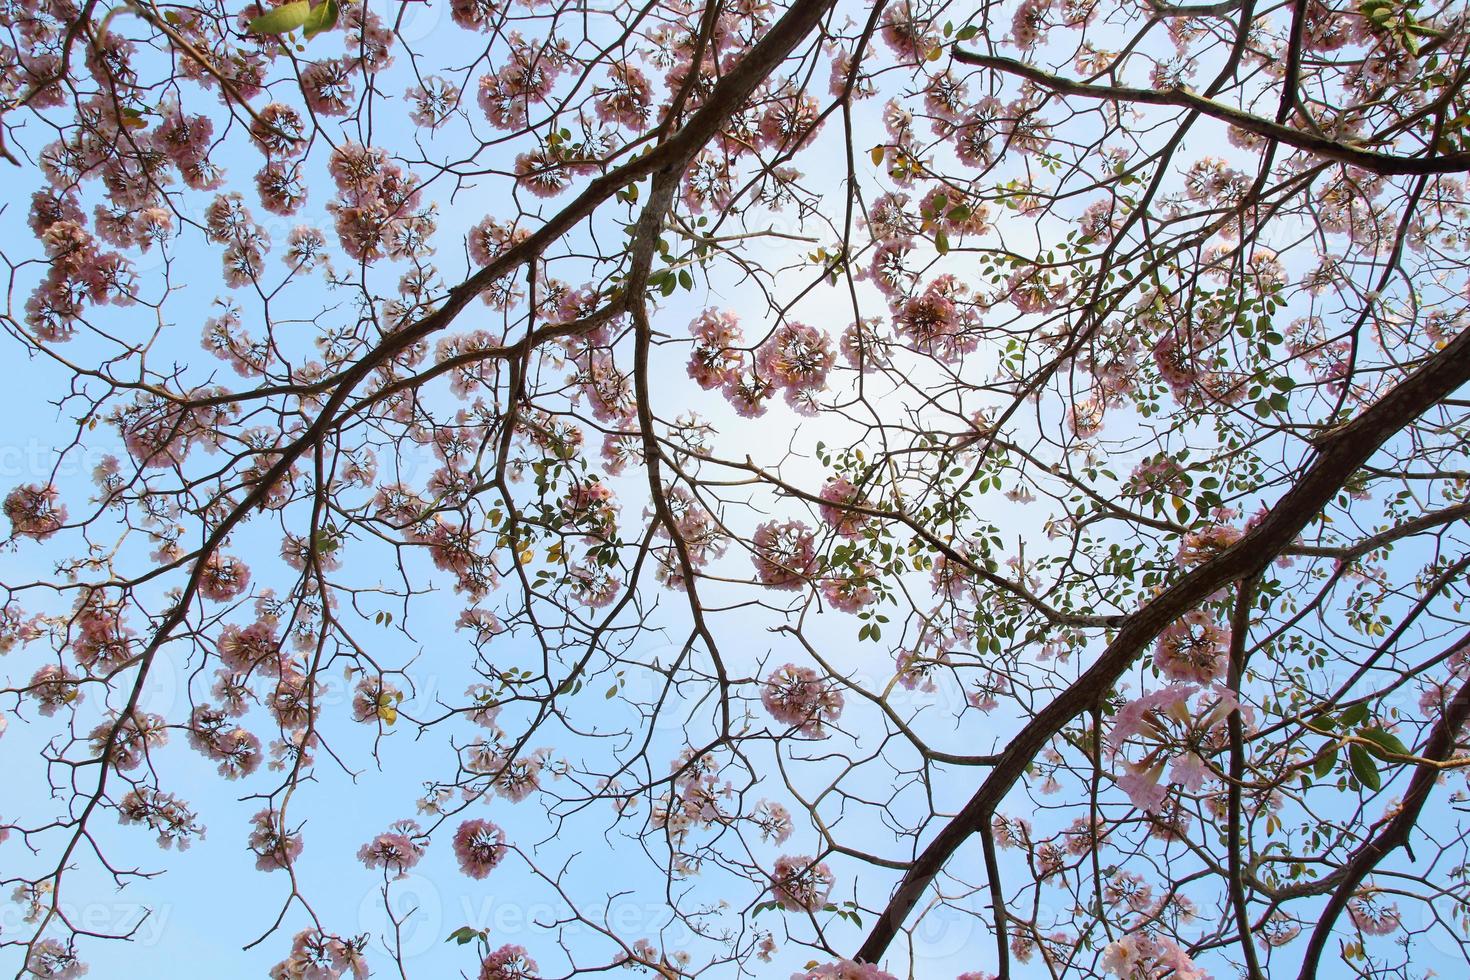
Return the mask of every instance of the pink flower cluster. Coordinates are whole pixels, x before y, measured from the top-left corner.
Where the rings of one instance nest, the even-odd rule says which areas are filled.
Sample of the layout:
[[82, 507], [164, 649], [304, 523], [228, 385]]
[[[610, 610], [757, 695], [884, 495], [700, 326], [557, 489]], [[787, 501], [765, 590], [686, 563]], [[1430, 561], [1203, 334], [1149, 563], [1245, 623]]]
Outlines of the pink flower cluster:
[[26, 322], [41, 340], [55, 343], [68, 340], [74, 335], [77, 321], [83, 314], [86, 303], [128, 305], [134, 301], [135, 284], [131, 264], [119, 253], [100, 251], [92, 235], [77, 220], [61, 219], [50, 223], [39, 235], [48, 259], [47, 274], [26, 302]]
[[1223, 676], [1231, 637], [1230, 630], [1219, 628], [1203, 610], [1193, 610], [1170, 625], [1159, 636], [1153, 656], [1153, 663], [1168, 680], [1207, 684]]
[[334, 216], [337, 235], [343, 249], [351, 258], [368, 263], [383, 257], [406, 258], [423, 253], [433, 229], [433, 221], [428, 211], [419, 210], [421, 194], [416, 178], [390, 159], [384, 149], [345, 142], [335, 148], [329, 160], [329, 170], [338, 190], [338, 198], [326, 206]]
[[349, 972], [355, 980], [365, 980], [370, 975], [363, 951], [369, 936], [348, 939], [328, 934], [316, 929], [308, 929], [296, 934], [288, 957], [273, 967], [269, 974], [271, 980], [336, 980]]
[[357, 856], [368, 869], [381, 868], [386, 872], [393, 873], [396, 879], [401, 879], [419, 862], [428, 844], [428, 838], [423, 833], [418, 823], [412, 820], [401, 820], [392, 824], [388, 831], [379, 834], [359, 849]]
[[790, 911], [816, 912], [825, 905], [835, 879], [827, 865], [806, 857], [782, 856], [775, 863], [772, 875], [772, 893], [776, 902], [782, 907]]
[[476, 741], [467, 747], [465, 768], [474, 773], [488, 775], [491, 786], [498, 795], [514, 803], [523, 801], [540, 788], [540, 775], [550, 758], [551, 750], [543, 747], [525, 756], [513, 757], [514, 745], [500, 742], [501, 733], [497, 730], [494, 741]]
[[1183, 537], [1177, 559], [1178, 564], [1186, 568], [1200, 564], [1214, 557], [1236, 543], [1244, 535], [1241, 530], [1225, 523], [1214, 523], [1199, 530], [1186, 533]]
[[1110, 943], [1104, 949], [1102, 967], [1109, 973], [1124, 980], [1153, 980], [1167, 976], [1174, 980], [1209, 980], [1209, 975], [1203, 970], [1172, 940], [1145, 932], [1134, 932]]
[[166, 850], [177, 844], [180, 851], [186, 850], [194, 838], [204, 837], [204, 828], [197, 823], [197, 815], [182, 801], [170, 794], [145, 785], [139, 785], [127, 793], [118, 803], [119, 821], [123, 824], [142, 824], [157, 834], [157, 845]]
[[773, 718], [796, 729], [800, 734], [813, 738], [823, 737], [824, 725], [834, 723], [842, 712], [844, 702], [841, 694], [831, 682], [822, 678], [810, 668], [786, 664], [772, 672], [767, 678], [762, 688], [762, 702]]
[[792, 974], [791, 980], [898, 980], [894, 975], [882, 970], [874, 965], [843, 959], [834, 962], [817, 966], [807, 972]]
[[95, 727], [88, 736], [93, 751], [99, 758], [109, 750], [108, 763], [119, 772], [137, 769], [153, 750], [167, 743], [168, 735], [166, 720], [158, 715], [135, 710], [124, 716], [111, 715]]
[[73, 619], [74, 631], [71, 648], [78, 664], [90, 673], [101, 674], [114, 670], [132, 657], [134, 632], [122, 623], [122, 611], [104, 600], [100, 592], [94, 592], [80, 599]]
[[3, 511], [12, 524], [12, 534], [18, 537], [29, 537], [39, 541], [49, 538], [63, 527], [67, 519], [67, 510], [54, 486], [37, 484], [27, 484], [14, 489], [4, 498]]
[[249, 568], [237, 558], [216, 553], [211, 555], [203, 564], [200, 574], [198, 588], [200, 595], [207, 599], [220, 602], [226, 602], [238, 596], [244, 592], [250, 580]]
[[977, 348], [980, 336], [980, 326], [977, 306], [969, 294], [969, 288], [954, 276], [942, 275], [933, 280], [921, 293], [909, 294], [903, 291], [904, 278], [891, 271], [876, 280], [881, 285], [887, 283], [896, 328], [915, 350], [952, 363]]
[[471, 878], [484, 879], [502, 861], [508, 851], [504, 833], [497, 825], [482, 819], [471, 819], [463, 822], [454, 833], [452, 846], [462, 872]]
[[535, 48], [516, 33], [512, 31], [508, 36], [510, 49], [508, 59], [499, 69], [481, 77], [477, 100], [487, 119], [499, 130], [517, 130], [530, 124], [532, 106], [545, 102], [568, 60], [561, 47], [551, 41]]
[[817, 394], [826, 387], [828, 376], [836, 358], [831, 339], [814, 327], [793, 321], [780, 324], [754, 352], [742, 346], [743, 335], [734, 313], [707, 309], [689, 325], [694, 341], [688, 365], [689, 376], [707, 390], [719, 389], [740, 415], [753, 418], [765, 413], [765, 401], [780, 388], [788, 404], [804, 415], [813, 413]]
[[506, 944], [491, 952], [482, 961], [478, 980], [535, 980], [538, 968], [536, 962], [530, 958], [525, 948], [518, 945]]
[[818, 565], [815, 550], [815, 534], [805, 523], [793, 520], [785, 522], [770, 521], [761, 524], [754, 531], [751, 542], [753, 550], [752, 558], [761, 583], [772, 589], [797, 590], [817, 571]]
[[61, 707], [78, 703], [83, 699], [83, 695], [77, 684], [77, 677], [63, 665], [47, 664], [38, 669], [33, 675], [25, 693], [40, 705], [40, 715], [51, 716]]
[[[696, 573], [725, 552], [728, 540], [714, 517], [687, 488], [681, 485], [673, 485], [665, 489], [665, 501], [689, 564]], [[654, 554], [659, 563], [657, 573], [659, 580], [669, 587], [682, 591], [688, 589], [678, 549], [671, 543], [655, 548]], [[657, 532], [660, 539], [669, 538], [669, 530], [660, 523]]]
[[39, 941], [30, 948], [25, 961], [25, 971], [40, 980], [74, 980], [88, 972], [88, 966], [77, 957], [74, 947], [54, 938], [48, 938]]
[[205, 756], [219, 763], [219, 771], [226, 779], [237, 779], [250, 774], [258, 769], [262, 755], [261, 741], [252, 733], [242, 727], [231, 724], [227, 712], [206, 704], [199, 704], [192, 710], [189, 721], [188, 739], [191, 746]]
[[867, 515], [851, 510], [852, 507], [866, 506], [867, 502], [863, 497], [861, 491], [845, 477], [834, 477], [827, 480], [819, 494], [823, 502], [818, 506], [821, 516], [839, 536], [853, 540], [861, 539], [869, 519]]
[[247, 845], [256, 855], [256, 870], [267, 871], [289, 868], [302, 851], [303, 843], [300, 833], [287, 831], [282, 824], [282, 814], [269, 807], [258, 812], [252, 819], [252, 831], [248, 838]]

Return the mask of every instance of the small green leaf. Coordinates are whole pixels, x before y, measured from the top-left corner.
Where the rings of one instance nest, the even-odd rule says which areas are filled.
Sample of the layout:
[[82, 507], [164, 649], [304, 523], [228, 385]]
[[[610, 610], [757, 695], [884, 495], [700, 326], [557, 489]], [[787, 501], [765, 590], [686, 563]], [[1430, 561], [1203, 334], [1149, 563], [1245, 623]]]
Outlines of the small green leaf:
[[1362, 745], [1352, 744], [1349, 751], [1349, 758], [1352, 771], [1357, 780], [1371, 790], [1376, 791], [1381, 788], [1381, 778], [1372, 756]]
[[1316, 762], [1313, 771], [1317, 779], [1324, 779], [1332, 772], [1337, 762], [1339, 751], [1336, 746], [1331, 751], [1323, 754]]
[[293, 0], [250, 21], [248, 26], [250, 31], [257, 34], [280, 35], [288, 33], [305, 25], [312, 14], [312, 9], [308, 0]]
[[340, 13], [340, 8], [337, 0], [326, 0], [312, 8], [303, 26], [305, 37], [309, 40], [320, 33], [332, 30], [336, 26]]
[[1383, 750], [1377, 753], [1386, 759], [1388, 754], [1406, 756], [1411, 754], [1409, 750], [1396, 735], [1378, 726], [1364, 728], [1358, 732], [1359, 736], [1372, 742], [1377, 748]]

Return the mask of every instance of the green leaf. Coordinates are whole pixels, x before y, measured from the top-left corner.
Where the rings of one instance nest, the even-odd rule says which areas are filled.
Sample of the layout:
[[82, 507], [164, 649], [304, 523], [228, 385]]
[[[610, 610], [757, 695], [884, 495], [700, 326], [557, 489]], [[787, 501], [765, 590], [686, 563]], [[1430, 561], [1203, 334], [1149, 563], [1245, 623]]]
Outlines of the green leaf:
[[250, 31], [257, 34], [278, 35], [285, 34], [305, 25], [312, 14], [312, 9], [308, 0], [293, 0], [250, 21], [248, 26]]
[[1368, 708], [1366, 702], [1360, 702], [1344, 710], [1339, 719], [1341, 725], [1345, 727], [1352, 727], [1360, 725], [1368, 719]]
[[1358, 732], [1359, 736], [1370, 741], [1381, 750], [1378, 754], [1386, 759], [1388, 754], [1406, 756], [1411, 754], [1410, 750], [1406, 747], [1396, 735], [1378, 726], [1364, 728]]
[[944, 255], [948, 253], [950, 249], [950, 245], [946, 231], [940, 230], [935, 234], [935, 245], [936, 249], [940, 255]]
[[1314, 774], [1319, 780], [1327, 777], [1333, 770], [1338, 759], [1339, 749], [1335, 746], [1331, 751], [1322, 755], [1317, 761], [1314, 767]]
[[1349, 751], [1349, 759], [1353, 774], [1364, 786], [1371, 790], [1376, 791], [1381, 788], [1381, 777], [1371, 754], [1361, 744], [1352, 744]]
[[340, 13], [340, 8], [337, 0], [326, 0], [312, 9], [304, 24], [304, 35], [309, 40], [320, 33], [331, 30], [336, 26]]

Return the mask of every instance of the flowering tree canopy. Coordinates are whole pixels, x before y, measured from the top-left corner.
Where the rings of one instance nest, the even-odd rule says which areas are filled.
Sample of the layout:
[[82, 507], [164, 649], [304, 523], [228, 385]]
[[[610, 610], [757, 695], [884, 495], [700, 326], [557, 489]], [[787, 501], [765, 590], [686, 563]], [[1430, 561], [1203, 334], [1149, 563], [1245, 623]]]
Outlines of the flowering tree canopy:
[[[0, 0], [0, 253], [6, 273], [5, 549], [0, 558], [0, 900], [0, 967], [60, 979], [121, 959], [137, 927], [99, 927], [75, 910], [124, 889], [205, 904], [228, 874], [257, 897], [215, 918], [216, 960], [280, 978], [474, 975], [486, 980], [628, 971], [653, 977], [1417, 977], [1470, 957], [1470, 613], [1463, 608], [1470, 569], [1470, 12], [1455, 0], [1026, 0], [1007, 2], [764, 0], [286, 0], [282, 3]], [[548, 909], [513, 935], [449, 909], [423, 968], [404, 936], [426, 913], [394, 899], [425, 875], [443, 895], [514, 894]], [[186, 885], [191, 859], [218, 876]], [[366, 929], [355, 895], [383, 913]]]

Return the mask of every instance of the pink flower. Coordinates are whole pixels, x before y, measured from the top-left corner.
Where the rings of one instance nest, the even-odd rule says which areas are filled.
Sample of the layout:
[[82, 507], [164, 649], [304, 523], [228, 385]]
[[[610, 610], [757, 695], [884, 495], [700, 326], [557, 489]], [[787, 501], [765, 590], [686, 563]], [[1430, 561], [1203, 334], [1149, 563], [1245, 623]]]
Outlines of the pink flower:
[[878, 598], [874, 586], [876, 579], [874, 569], [865, 562], [857, 561], [843, 574], [824, 578], [821, 583], [821, 590], [824, 597], [833, 608], [843, 612], [855, 613]]
[[823, 485], [820, 495], [824, 503], [818, 506], [821, 516], [840, 536], [855, 540], [861, 538], [868, 519], [866, 515], [852, 511], [849, 507], [867, 505], [859, 490], [846, 477], [833, 477]]
[[1187, 701], [1199, 688], [1189, 684], [1174, 684], [1164, 688], [1143, 694], [1124, 705], [1115, 716], [1109, 740], [1115, 751], [1129, 739], [1142, 731], [1147, 723], [1150, 713], [1161, 710], [1177, 715], [1187, 711]]
[[515, 172], [517, 176], [517, 183], [538, 197], [549, 198], [557, 196], [570, 185], [571, 175], [570, 169], [550, 151], [538, 150], [518, 155], [515, 161]]
[[653, 98], [652, 89], [645, 75], [637, 68], [625, 63], [615, 63], [610, 67], [608, 84], [594, 89], [596, 115], [605, 122], [640, 131], [650, 120]]
[[507, 851], [504, 832], [496, 825], [484, 819], [471, 819], [462, 823], [453, 836], [453, 849], [464, 874], [474, 879], [484, 879], [502, 861]]
[[204, 837], [204, 828], [196, 822], [197, 816], [184, 802], [167, 793], [141, 784], [127, 793], [118, 804], [119, 821], [123, 824], [143, 824], [156, 833], [158, 846], [169, 850], [176, 842], [180, 851], [187, 850], [194, 837]]
[[446, 121], [460, 99], [460, 89], [440, 76], [430, 75], [424, 77], [421, 84], [408, 89], [404, 97], [415, 106], [409, 117], [415, 124], [428, 129], [435, 129]]
[[280, 640], [276, 637], [273, 625], [265, 621], [258, 621], [242, 628], [234, 625], [226, 625], [221, 631], [217, 647], [220, 660], [225, 667], [234, 672], [248, 674], [257, 671], [266, 676], [279, 676], [283, 660], [280, 647]]
[[529, 755], [516, 758], [511, 757], [512, 745], [480, 741], [471, 744], [467, 750], [469, 757], [465, 767], [473, 772], [488, 774], [494, 790], [501, 796], [513, 802], [520, 802], [540, 788], [539, 777], [550, 756], [550, 750], [545, 748], [538, 749]]
[[729, 162], [707, 150], [699, 155], [686, 172], [684, 188], [682, 196], [685, 203], [691, 211], [698, 212], [707, 210], [719, 211], [728, 207], [733, 198], [734, 176]]
[[486, 30], [503, 15], [502, 5], [496, 0], [451, 0], [451, 17], [455, 24], [467, 30], [480, 31]]
[[31, 975], [42, 980], [72, 980], [87, 973], [89, 967], [77, 958], [75, 948], [53, 938], [48, 938], [35, 943], [31, 948], [26, 958], [25, 969]]
[[363, 950], [368, 939], [367, 935], [352, 939], [345, 939], [314, 929], [309, 929], [296, 934], [288, 957], [273, 967], [269, 974], [271, 980], [335, 980], [350, 971], [355, 980], [366, 980], [369, 973]]
[[535, 980], [538, 966], [529, 956], [525, 948], [518, 945], [506, 944], [488, 954], [482, 961], [478, 980]]
[[167, 723], [160, 715], [134, 711], [119, 721], [116, 716], [111, 716], [96, 726], [88, 736], [94, 753], [100, 758], [110, 745], [109, 764], [120, 772], [138, 768], [151, 751], [167, 743], [168, 737]]
[[816, 570], [816, 559], [814, 547], [814, 532], [801, 521], [776, 522], [772, 521], [759, 525], [752, 536], [753, 558], [761, 582], [771, 589], [797, 590]]
[[1169, 976], [1173, 980], [1208, 980], [1208, 975], [1194, 964], [1188, 955], [1170, 939], [1143, 932], [1135, 932], [1112, 942], [1104, 950], [1102, 968], [1112, 975], [1129, 980], [1141, 977]]
[[689, 328], [695, 342], [690, 354], [688, 368], [689, 376], [707, 390], [721, 387], [738, 378], [744, 363], [744, 352], [739, 346], [744, 338], [734, 313], [716, 311], [708, 308], [692, 321]]
[[402, 699], [402, 694], [397, 688], [378, 677], [364, 677], [358, 681], [352, 707], [353, 720], [364, 723], [381, 723], [392, 724], [397, 720], [397, 706]]
[[1205, 613], [1194, 609], [1161, 632], [1153, 656], [1154, 665], [1170, 680], [1206, 684], [1222, 676], [1230, 642], [1230, 631], [1214, 625]]
[[1162, 806], [1167, 795], [1167, 787], [1161, 783], [1165, 764], [1161, 761], [1151, 767], [1146, 768], [1125, 763], [1125, 772], [1117, 777], [1117, 785], [1126, 793], [1135, 806], [1148, 812], [1157, 812]]
[[64, 525], [67, 519], [67, 509], [60, 501], [58, 491], [51, 485], [30, 484], [15, 488], [4, 499], [3, 508], [5, 515], [11, 521], [13, 535], [29, 537], [39, 541], [51, 537]]
[[1370, 896], [1353, 898], [1348, 904], [1349, 916], [1354, 925], [1367, 935], [1378, 936], [1390, 935], [1398, 931], [1402, 926], [1397, 905], [1378, 903]]
[[304, 120], [294, 108], [280, 103], [270, 103], [255, 113], [250, 128], [250, 134], [263, 153], [270, 157], [290, 157], [300, 154], [306, 145]]
[[315, 114], [323, 116], [346, 116], [351, 110], [355, 95], [352, 78], [354, 66], [344, 58], [331, 58], [312, 62], [305, 66], [300, 75], [302, 92], [307, 105]]
[[207, 559], [200, 574], [198, 591], [204, 598], [222, 602], [231, 600], [245, 591], [250, 579], [250, 571], [239, 559], [214, 553]]
[[880, 969], [874, 965], [844, 959], [818, 966], [807, 972], [793, 974], [790, 980], [898, 980], [894, 975]]
[[229, 724], [230, 714], [244, 714], [245, 705], [241, 703], [238, 710], [224, 711], [207, 704], [197, 705], [190, 714], [188, 737], [191, 746], [209, 758], [219, 762], [219, 771], [226, 779], [236, 779], [254, 772], [259, 766], [262, 754], [260, 741], [255, 735], [240, 727]]
[[1185, 534], [1176, 561], [1183, 567], [1191, 567], [1202, 563], [1214, 557], [1236, 543], [1242, 536], [1242, 531], [1232, 526], [1221, 523], [1214, 523], [1199, 530]]
[[1169, 782], [1183, 787], [1188, 790], [1197, 791], [1212, 774], [1200, 756], [1193, 752], [1186, 752], [1173, 760], [1169, 770]]
[[835, 722], [842, 712], [843, 698], [834, 685], [819, 678], [815, 671], [808, 668], [787, 664], [770, 673], [763, 687], [762, 701], [768, 712], [778, 721], [794, 727], [799, 733], [812, 738], [823, 737], [823, 725]]
[[303, 842], [299, 833], [286, 831], [281, 822], [281, 815], [273, 809], [267, 808], [258, 812], [252, 819], [253, 828], [246, 845], [257, 855], [256, 866], [258, 870], [269, 871], [289, 868], [302, 851]]
[[1066, 422], [1078, 438], [1088, 439], [1100, 432], [1104, 419], [1104, 405], [1095, 398], [1074, 403], [1068, 408]]
[[40, 704], [40, 713], [44, 716], [53, 716], [59, 707], [80, 702], [83, 696], [77, 685], [75, 675], [64, 666], [49, 664], [38, 669], [33, 675], [29, 683], [29, 690], [24, 692]]
[[581, 602], [592, 608], [602, 608], [613, 602], [617, 597], [622, 587], [622, 582], [603, 565], [588, 562], [584, 562], [572, 567], [569, 572], [573, 595]]
[[393, 824], [387, 832], [380, 834], [360, 848], [357, 855], [367, 868], [382, 868], [386, 871], [396, 872], [396, 878], [404, 878], [408, 870], [414, 867], [422, 857], [428, 841], [415, 821], [403, 820]]
[[812, 859], [804, 857], [783, 856], [777, 859], [772, 876], [772, 893], [777, 903], [787, 910], [813, 912], [817, 911], [824, 906], [834, 881], [833, 875], [824, 863], [814, 863]]
[[751, 819], [760, 827], [762, 839], [772, 841], [777, 844], [784, 844], [793, 831], [790, 814], [782, 804], [763, 799], [758, 805], [755, 814]]

